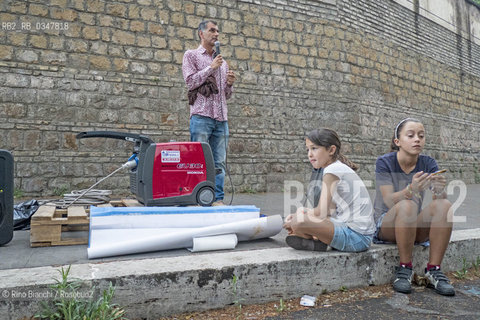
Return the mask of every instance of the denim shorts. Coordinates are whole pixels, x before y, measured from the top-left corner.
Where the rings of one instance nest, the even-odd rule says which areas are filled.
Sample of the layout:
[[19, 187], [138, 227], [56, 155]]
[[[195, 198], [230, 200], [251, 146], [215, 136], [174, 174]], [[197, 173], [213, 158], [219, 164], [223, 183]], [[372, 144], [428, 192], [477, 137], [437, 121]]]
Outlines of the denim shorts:
[[[386, 213], [383, 213], [378, 219], [376, 225], [376, 231], [373, 236], [373, 243], [378, 244], [395, 244], [392, 242], [386, 241], [379, 238], [378, 235], [380, 231], [383, 222], [383, 218], [384, 218]], [[413, 243], [416, 245], [420, 245], [425, 247], [429, 247], [430, 245], [430, 243], [428, 239], [427, 241], [423, 242], [417, 242]]]
[[357, 232], [348, 227], [347, 225], [334, 223], [334, 235], [330, 246], [335, 249], [340, 251], [355, 252], [359, 252], [367, 250], [370, 246], [372, 239], [372, 235], [364, 235]]

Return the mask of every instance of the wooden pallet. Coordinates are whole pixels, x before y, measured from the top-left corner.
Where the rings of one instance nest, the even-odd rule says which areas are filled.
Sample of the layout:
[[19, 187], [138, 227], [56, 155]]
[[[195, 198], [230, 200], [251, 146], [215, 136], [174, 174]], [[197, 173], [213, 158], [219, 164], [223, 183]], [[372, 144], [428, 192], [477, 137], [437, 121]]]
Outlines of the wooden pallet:
[[47, 204], [39, 207], [35, 214], [31, 217], [30, 246], [35, 247], [61, 245], [71, 245], [84, 244], [88, 243], [88, 237], [67, 237], [67, 232], [80, 231], [84, 231], [88, 230], [89, 220], [89, 209], [86, 209], [82, 206], [73, 206], [67, 209], [57, 209], [55, 206]]
[[[66, 209], [59, 209], [52, 205], [47, 204], [40, 206], [31, 219], [30, 242], [31, 247], [39, 247], [65, 245], [71, 245], [88, 244], [89, 217], [89, 209], [82, 206], [73, 206]], [[136, 200], [128, 199], [112, 201], [108, 204], [98, 205], [102, 207], [123, 207], [144, 206]]]

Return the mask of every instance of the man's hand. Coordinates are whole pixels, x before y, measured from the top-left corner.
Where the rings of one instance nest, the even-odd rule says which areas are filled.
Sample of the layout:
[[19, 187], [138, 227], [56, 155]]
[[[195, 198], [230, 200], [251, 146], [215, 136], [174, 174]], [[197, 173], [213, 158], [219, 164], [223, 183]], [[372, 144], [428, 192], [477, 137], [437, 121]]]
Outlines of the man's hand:
[[221, 55], [219, 55], [215, 57], [210, 67], [215, 70], [219, 68], [222, 64], [223, 63], [223, 59]]
[[229, 70], [227, 73], [227, 79], [226, 81], [228, 86], [232, 86], [234, 83], [236, 79], [235, 75], [233, 71]]

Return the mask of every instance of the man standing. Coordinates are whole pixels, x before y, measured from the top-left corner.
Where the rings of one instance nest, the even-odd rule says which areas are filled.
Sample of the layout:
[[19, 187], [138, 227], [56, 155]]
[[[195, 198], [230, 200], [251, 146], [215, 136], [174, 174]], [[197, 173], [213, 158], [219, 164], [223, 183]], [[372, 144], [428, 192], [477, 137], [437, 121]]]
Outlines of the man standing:
[[223, 205], [226, 156], [229, 132], [227, 118], [227, 101], [232, 95], [235, 78], [234, 72], [228, 70], [228, 65], [219, 53], [215, 51], [215, 44], [218, 40], [219, 30], [215, 21], [208, 20], [200, 23], [198, 29], [198, 34], [200, 38], [200, 46], [194, 50], [187, 50], [184, 56], [182, 70], [184, 79], [189, 90], [188, 94], [190, 109], [190, 127], [191, 141], [207, 142], [211, 147], [214, 159], [216, 172], [215, 185], [215, 201], [212, 205]]

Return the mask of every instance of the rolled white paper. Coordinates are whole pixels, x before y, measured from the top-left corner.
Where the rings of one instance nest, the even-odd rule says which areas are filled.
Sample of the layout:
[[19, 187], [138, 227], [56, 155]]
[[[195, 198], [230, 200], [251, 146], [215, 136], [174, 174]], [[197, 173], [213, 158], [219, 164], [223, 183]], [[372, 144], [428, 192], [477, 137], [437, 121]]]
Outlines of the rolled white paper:
[[238, 240], [236, 234], [227, 234], [223, 235], [204, 237], [197, 237], [193, 239], [193, 247], [188, 249], [189, 251], [194, 252], [210, 251], [217, 250], [222, 250], [233, 249], [237, 246]]
[[270, 237], [276, 235], [282, 230], [283, 220], [280, 215], [271, 216], [210, 226], [206, 227], [192, 228], [148, 229], [91, 229], [89, 245], [87, 251], [89, 259], [128, 254], [193, 247], [193, 238], [230, 234], [236, 234], [238, 241], [246, 241]]

